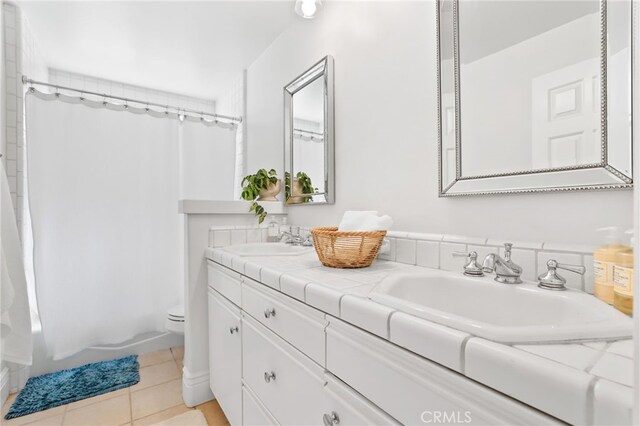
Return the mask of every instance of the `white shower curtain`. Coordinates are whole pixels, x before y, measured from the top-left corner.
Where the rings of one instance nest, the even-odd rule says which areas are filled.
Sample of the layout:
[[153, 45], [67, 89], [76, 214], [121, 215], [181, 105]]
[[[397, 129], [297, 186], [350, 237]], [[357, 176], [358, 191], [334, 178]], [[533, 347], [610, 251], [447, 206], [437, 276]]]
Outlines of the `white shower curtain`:
[[177, 204], [179, 187], [178, 168], [177, 120], [52, 100], [44, 100], [30, 94], [26, 100], [30, 207], [33, 226], [36, 289], [43, 334], [50, 355], [58, 360], [93, 345], [119, 343], [144, 332], [163, 330], [166, 309], [180, 301], [181, 287], [179, 218]]

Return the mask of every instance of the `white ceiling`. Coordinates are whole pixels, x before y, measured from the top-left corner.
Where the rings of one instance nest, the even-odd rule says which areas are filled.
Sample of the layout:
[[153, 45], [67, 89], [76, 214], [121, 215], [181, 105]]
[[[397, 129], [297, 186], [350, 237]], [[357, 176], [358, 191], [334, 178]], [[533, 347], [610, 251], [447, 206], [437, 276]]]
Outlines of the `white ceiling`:
[[224, 94], [230, 83], [261, 54], [274, 39], [297, 18], [294, 12], [294, 1], [104, 1], [93, 2], [71, 1], [23, 1], [19, 3], [31, 27], [45, 61], [49, 67], [196, 97], [213, 99]]

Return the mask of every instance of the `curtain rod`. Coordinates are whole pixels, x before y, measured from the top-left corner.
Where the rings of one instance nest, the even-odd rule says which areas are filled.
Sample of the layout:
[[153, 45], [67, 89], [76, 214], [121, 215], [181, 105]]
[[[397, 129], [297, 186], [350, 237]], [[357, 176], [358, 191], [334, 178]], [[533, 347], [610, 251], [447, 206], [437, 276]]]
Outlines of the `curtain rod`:
[[304, 133], [309, 134], [321, 136], [324, 136], [324, 133], [312, 131], [302, 129], [294, 128], [293, 131], [296, 132]]
[[234, 123], [242, 123], [242, 117], [235, 117], [183, 108], [175, 106], [167, 105], [151, 102], [143, 101], [106, 94], [57, 85], [33, 80], [23, 75], [22, 78], [22, 83], [30, 85], [30, 86], [37, 85], [55, 88], [56, 90], [67, 90], [89, 95], [100, 96], [105, 98], [114, 99], [126, 102], [131, 102], [144, 105], [163, 108], [167, 110], [170, 109], [175, 110], [179, 112], [190, 113], [203, 116], [204, 115], [220, 119], [227, 120]]

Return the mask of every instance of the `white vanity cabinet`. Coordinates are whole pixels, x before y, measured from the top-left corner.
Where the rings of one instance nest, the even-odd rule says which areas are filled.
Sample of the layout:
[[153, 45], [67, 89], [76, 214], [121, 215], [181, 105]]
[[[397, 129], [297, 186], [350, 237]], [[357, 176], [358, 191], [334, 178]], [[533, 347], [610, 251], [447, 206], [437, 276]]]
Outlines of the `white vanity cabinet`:
[[209, 289], [208, 295], [209, 325], [209, 354], [210, 388], [218, 400], [227, 418], [231, 424], [242, 424], [242, 393], [240, 376], [241, 376], [241, 325], [240, 309], [235, 306], [214, 290]]
[[374, 425], [442, 423], [444, 418], [448, 424], [554, 424], [555, 419], [473, 381], [460, 374], [320, 311], [214, 262], [209, 262], [209, 298], [210, 376], [211, 388], [232, 425]]

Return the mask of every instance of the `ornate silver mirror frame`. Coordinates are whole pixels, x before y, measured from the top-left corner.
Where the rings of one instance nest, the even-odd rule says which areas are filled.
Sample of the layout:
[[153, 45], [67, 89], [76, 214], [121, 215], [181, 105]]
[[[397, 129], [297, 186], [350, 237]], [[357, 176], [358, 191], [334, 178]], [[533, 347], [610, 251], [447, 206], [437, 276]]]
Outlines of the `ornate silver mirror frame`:
[[[288, 206], [298, 206], [322, 204], [333, 204], [335, 200], [334, 120], [334, 59], [328, 55], [284, 87], [284, 119], [285, 141], [284, 147], [285, 181], [285, 197]], [[299, 193], [290, 194], [292, 187], [290, 177], [296, 178], [297, 173], [301, 172], [294, 163], [294, 140], [296, 136], [300, 136], [300, 132], [305, 133], [304, 137], [323, 144], [324, 164], [324, 182], [320, 185], [314, 181], [313, 186], [317, 189], [312, 193], [306, 193], [301, 197]], [[322, 134], [304, 130], [294, 129], [294, 95], [318, 80], [322, 80], [323, 92], [323, 106], [324, 114]]]
[[[607, 52], [609, 32], [616, 31], [614, 22], [608, 27], [607, 0], [600, 0], [600, 162], [570, 166], [483, 174], [472, 176], [465, 176], [462, 171], [461, 104], [460, 81], [459, 0], [437, 0], [438, 114], [439, 124], [438, 133], [439, 197], [451, 196], [538, 192], [629, 188], [633, 185], [631, 165], [632, 151], [629, 122], [628, 140], [614, 142], [628, 144], [628, 157], [624, 167], [616, 167], [619, 162], [612, 161], [611, 145], [607, 138], [613, 120], [607, 120], [607, 113], [611, 112], [610, 95], [607, 90], [608, 84], [626, 77], [608, 75], [609, 56]], [[622, 17], [629, 20], [629, 34], [616, 34], [622, 37], [628, 37], [629, 47], [631, 42], [631, 3], [627, 0], [622, 0], [628, 7], [628, 16]], [[629, 97], [628, 117], [632, 116]], [[621, 155], [618, 149], [618, 159], [625, 157], [626, 152]], [[628, 96], [632, 93], [629, 79]], [[619, 97], [614, 102], [624, 102]], [[629, 54], [629, 68], [632, 61]], [[452, 170], [455, 162], [455, 176]], [[620, 18], [618, 7], [617, 18]]]

